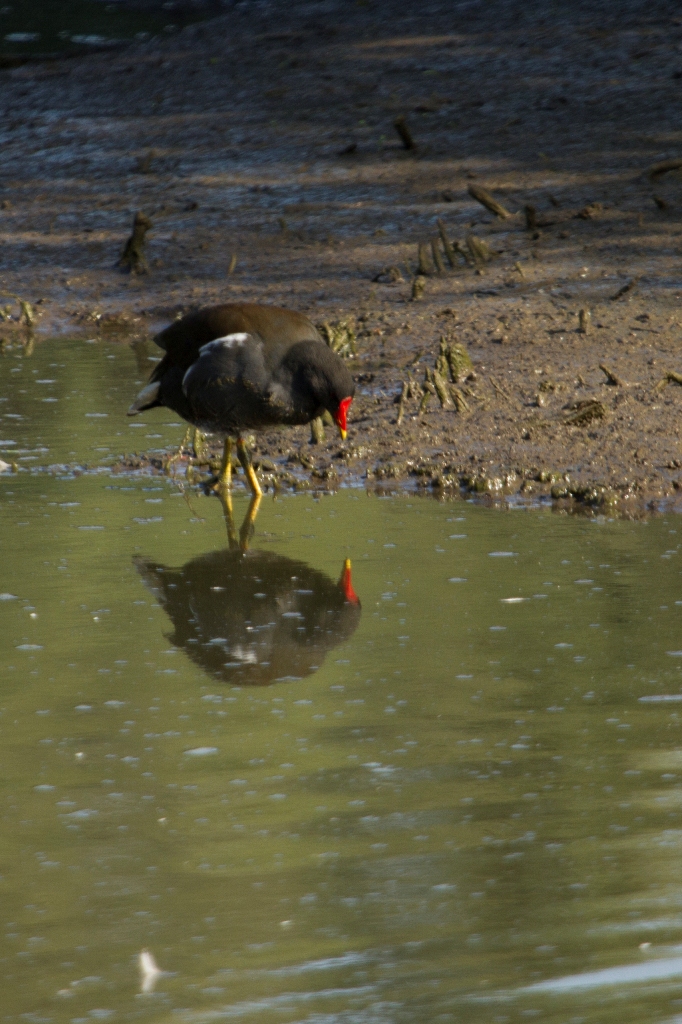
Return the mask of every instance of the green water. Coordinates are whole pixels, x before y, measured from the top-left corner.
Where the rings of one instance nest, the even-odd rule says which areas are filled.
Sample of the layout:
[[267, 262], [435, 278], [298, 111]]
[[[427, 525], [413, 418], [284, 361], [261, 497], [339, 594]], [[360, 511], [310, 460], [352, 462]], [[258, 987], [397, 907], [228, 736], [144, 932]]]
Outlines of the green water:
[[135, 10], [116, 0], [107, 4], [101, 0], [14, 0], [14, 2], [0, 4], [0, 55], [57, 53], [76, 54], [86, 49], [105, 48], [137, 39], [147, 39], [156, 34], [164, 35], [177, 31], [189, 22], [201, 20], [202, 15], [177, 5], [159, 2], [155, 9]]
[[[220, 504], [163, 478], [119, 475], [114, 467], [121, 452], [169, 444], [183, 432], [163, 409], [145, 415], [143, 427], [131, 427], [123, 412], [150, 365], [145, 354], [115, 343], [41, 342], [30, 358], [15, 348], [0, 359], [0, 459], [16, 459], [20, 473], [0, 475], [0, 1021], [309, 1022], [313, 1024], [545, 1021], [675, 1021], [682, 1015], [682, 755], [679, 750], [682, 691], [682, 590], [678, 522], [673, 516], [637, 523], [563, 517], [544, 510], [491, 510], [462, 501], [372, 497], [358, 491], [264, 499], [247, 559], [229, 553]], [[137, 957], [147, 948], [165, 973], [142, 993]], [[359, 604], [345, 600], [339, 580], [348, 557]], [[238, 491], [234, 516], [246, 513], [246, 497]]]

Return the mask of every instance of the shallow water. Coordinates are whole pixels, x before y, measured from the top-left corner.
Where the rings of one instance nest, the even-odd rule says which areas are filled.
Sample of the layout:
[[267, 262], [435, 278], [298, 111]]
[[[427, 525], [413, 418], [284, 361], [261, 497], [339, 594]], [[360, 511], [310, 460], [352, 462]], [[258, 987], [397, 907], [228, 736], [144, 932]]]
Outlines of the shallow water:
[[[98, 1021], [426, 1022], [678, 1020], [682, 1011], [681, 773], [682, 611], [678, 524], [674, 516], [640, 523], [570, 518], [539, 510], [489, 510], [468, 502], [371, 497], [359, 491], [264, 499], [247, 559], [230, 553], [220, 504], [163, 478], [121, 476], [111, 468], [121, 452], [176, 442], [183, 430], [161, 409], [133, 428], [123, 416], [147, 358], [116, 344], [63, 341], [40, 343], [31, 357], [12, 349], [0, 362], [0, 459], [16, 458], [20, 473], [0, 476], [0, 731], [0, 1021]], [[137, 957], [148, 948], [163, 973], [142, 992]], [[234, 516], [246, 513], [246, 497], [237, 495]], [[346, 558], [352, 561], [352, 582], [342, 576]]]
[[[174, 4], [159, 3], [155, 9], [144, 10], [126, 9], [119, 3], [104, 3], [99, 0], [33, 0], [25, 1], [0, 6], [0, 50], [7, 58], [14, 54], [75, 54], [96, 48], [106, 48], [135, 40], [149, 39], [153, 34], [172, 34], [188, 23], [201, 20], [202, 14], [186, 9], [174, 9]], [[203, 17], [209, 16], [211, 12], [205, 12]]]

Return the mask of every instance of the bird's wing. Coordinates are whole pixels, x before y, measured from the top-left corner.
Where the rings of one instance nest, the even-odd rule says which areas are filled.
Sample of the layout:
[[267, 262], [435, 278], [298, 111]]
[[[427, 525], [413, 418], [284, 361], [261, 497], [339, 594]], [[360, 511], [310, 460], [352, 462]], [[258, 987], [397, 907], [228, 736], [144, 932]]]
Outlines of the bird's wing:
[[217, 429], [230, 430], [241, 425], [250, 425], [267, 398], [268, 382], [263, 360], [262, 341], [247, 332], [236, 332], [213, 340], [201, 347], [198, 356], [183, 376], [182, 388], [197, 417], [206, 422], [213, 422]]

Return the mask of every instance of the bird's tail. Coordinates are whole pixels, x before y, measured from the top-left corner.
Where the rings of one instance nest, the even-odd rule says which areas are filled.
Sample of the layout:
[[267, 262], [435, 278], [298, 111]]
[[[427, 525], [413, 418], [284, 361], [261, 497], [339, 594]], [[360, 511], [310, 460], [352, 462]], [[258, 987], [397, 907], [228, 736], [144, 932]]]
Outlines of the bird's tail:
[[157, 381], [146, 385], [138, 395], [128, 410], [127, 415], [132, 416], [161, 404], [159, 400], [160, 382]]

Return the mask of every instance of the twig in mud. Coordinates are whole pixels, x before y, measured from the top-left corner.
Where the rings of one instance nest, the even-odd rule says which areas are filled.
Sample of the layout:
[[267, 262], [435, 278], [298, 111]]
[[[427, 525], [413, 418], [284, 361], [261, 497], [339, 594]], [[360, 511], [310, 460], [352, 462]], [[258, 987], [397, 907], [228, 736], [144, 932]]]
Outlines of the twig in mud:
[[602, 419], [606, 414], [606, 410], [604, 406], [601, 402], [594, 400], [589, 400], [579, 403], [576, 411], [572, 413], [564, 419], [564, 424], [570, 426], [584, 426], [596, 419]]
[[578, 332], [582, 334], [587, 335], [589, 332], [591, 320], [591, 313], [582, 307], [579, 311], [579, 323]]
[[[30, 333], [37, 320], [37, 317], [31, 304], [19, 296], [12, 293], [5, 293], [6, 297], [14, 299], [19, 305], [20, 308], [19, 321], [22, 322]], [[7, 306], [4, 310], [0, 308], [0, 319], [4, 320], [11, 319], [10, 306]]]
[[669, 383], [675, 383], [682, 386], [682, 375], [673, 371], [668, 371], [655, 387], [654, 390], [657, 391], [661, 390]]
[[447, 235], [447, 232], [444, 224], [442, 220], [438, 218], [437, 224], [445, 253], [447, 259], [450, 265], [453, 269], [458, 265], [456, 258], [455, 251]]
[[469, 195], [491, 212], [501, 219], [508, 219], [513, 216], [506, 208], [496, 201], [492, 195], [485, 189], [480, 186], [471, 183], [468, 187]]
[[414, 151], [417, 147], [406, 121], [404, 115], [400, 115], [394, 122], [394, 127], [402, 142], [404, 149], [410, 151]]
[[407, 399], [410, 388], [407, 380], [404, 380], [402, 386], [401, 393], [400, 393], [396, 423], [399, 426], [402, 422], [404, 411], [405, 402]]
[[395, 265], [392, 265], [385, 268], [371, 279], [376, 283], [384, 283], [389, 284], [400, 283], [404, 281], [403, 276], [399, 267]]
[[429, 264], [428, 250], [426, 245], [423, 243], [419, 243], [418, 248], [418, 265], [417, 272], [419, 275], [428, 276], [431, 272], [431, 268]]
[[452, 404], [449, 391], [446, 381], [436, 369], [430, 371], [430, 379], [433, 384], [442, 407], [450, 406]]
[[455, 248], [458, 253], [462, 256], [467, 264], [471, 265], [475, 265], [475, 260], [471, 253], [465, 246], [462, 242], [458, 240], [455, 244]]
[[471, 234], [466, 237], [466, 243], [475, 262], [480, 265], [485, 263], [492, 259], [494, 254], [487, 244], [482, 240]]
[[473, 369], [473, 363], [465, 345], [461, 343], [452, 343], [447, 350], [447, 358], [450, 371], [450, 375], [453, 383], [457, 384], [460, 378], [469, 374]]
[[682, 168], [682, 158], [672, 158], [653, 164], [648, 170], [649, 179], [654, 179], [665, 173]]
[[422, 414], [425, 410], [431, 396], [437, 396], [436, 388], [430, 378], [430, 372], [428, 367], [425, 372], [425, 377], [422, 388], [423, 393], [419, 408], [419, 414]]
[[469, 406], [463, 394], [460, 389], [453, 385], [450, 385], [450, 393], [454, 401], [457, 412], [461, 413], [469, 411]]
[[144, 254], [144, 248], [146, 240], [146, 234], [153, 226], [151, 221], [142, 211], [138, 211], [134, 218], [132, 232], [126, 243], [117, 265], [134, 273], [142, 274], [148, 271], [147, 263]]
[[511, 404], [512, 400], [509, 395], [506, 391], [491, 374], [489, 377], [490, 382], [497, 393], [508, 402]]
[[228, 276], [232, 275], [237, 265], [237, 257], [236, 253], [232, 255], [227, 271]]
[[317, 444], [324, 443], [325, 439], [325, 434], [323, 422], [321, 417], [316, 417], [310, 422], [311, 432], [310, 444]]
[[612, 371], [601, 362], [599, 365], [600, 370], [604, 373], [607, 378], [608, 384], [616, 386], [624, 386], [624, 382]]
[[524, 208], [526, 223], [526, 229], [531, 232], [537, 231], [537, 222], [536, 209], [533, 205], [527, 204]]
[[333, 351], [342, 357], [351, 358], [357, 355], [355, 321], [351, 318], [332, 322], [326, 322], [318, 325], [318, 329], [326, 343]]
[[411, 300], [414, 301], [420, 301], [423, 297], [426, 284], [426, 277], [419, 275], [414, 278], [412, 285]]
[[610, 297], [611, 301], [616, 301], [634, 289], [638, 282], [638, 278], [633, 278], [625, 284], [614, 294]]
[[603, 210], [602, 204], [598, 202], [594, 202], [586, 205], [576, 215], [577, 218], [587, 220], [595, 219]]
[[432, 258], [438, 274], [442, 274], [445, 272], [445, 268], [441, 254], [438, 245], [438, 238], [433, 238], [431, 241]]

